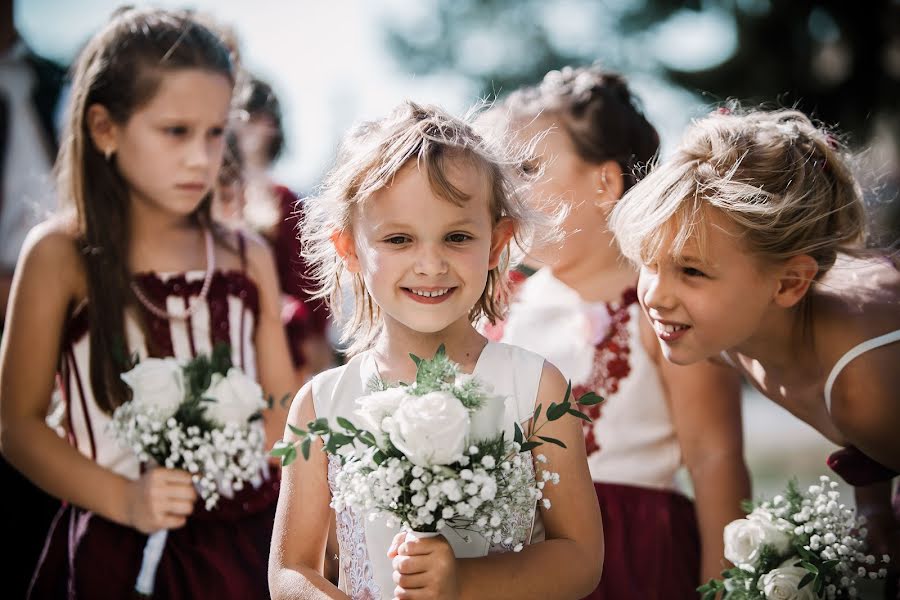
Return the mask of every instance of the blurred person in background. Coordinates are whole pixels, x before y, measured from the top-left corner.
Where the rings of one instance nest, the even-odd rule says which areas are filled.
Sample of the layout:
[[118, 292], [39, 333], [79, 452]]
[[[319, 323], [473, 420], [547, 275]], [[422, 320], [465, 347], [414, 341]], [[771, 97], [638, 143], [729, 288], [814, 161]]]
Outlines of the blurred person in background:
[[[624, 192], [635, 183], [634, 170], [657, 154], [660, 139], [622, 76], [596, 65], [548, 72], [539, 85], [518, 89], [485, 116], [486, 126], [535, 146], [532, 160], [523, 166], [535, 179], [532, 200], [553, 211], [565, 208], [563, 244], [539, 249], [526, 258], [533, 268], [522, 269], [506, 321], [488, 329], [489, 337], [540, 353], [571, 379], [576, 398], [589, 390], [607, 399], [602, 405], [583, 409], [594, 419], [583, 427], [588, 460], [603, 518], [606, 554], [602, 579], [590, 598], [697, 598], [696, 586], [722, 572], [723, 527], [743, 515], [740, 502], [750, 496], [749, 476], [743, 457], [739, 377], [726, 368], [707, 363], [682, 368], [663, 359], [651, 327], [637, 303], [637, 270], [623, 259], [607, 226], [607, 217]], [[686, 466], [694, 488], [694, 502], [681, 493], [675, 474]]]
[[271, 168], [282, 154], [285, 144], [281, 105], [270, 84], [250, 75], [246, 84], [242, 86], [237, 98], [238, 118], [235, 126], [236, 140], [235, 149], [242, 168], [243, 217], [246, 223], [266, 237], [272, 245], [275, 253], [281, 289], [284, 295], [282, 317], [288, 337], [293, 360], [299, 381], [305, 383], [312, 375], [334, 365], [334, 351], [326, 336], [330, 315], [323, 302], [311, 299], [308, 290], [312, 284], [306, 263], [302, 256], [298, 225], [302, 211], [302, 200], [289, 188], [274, 181], [271, 174]]

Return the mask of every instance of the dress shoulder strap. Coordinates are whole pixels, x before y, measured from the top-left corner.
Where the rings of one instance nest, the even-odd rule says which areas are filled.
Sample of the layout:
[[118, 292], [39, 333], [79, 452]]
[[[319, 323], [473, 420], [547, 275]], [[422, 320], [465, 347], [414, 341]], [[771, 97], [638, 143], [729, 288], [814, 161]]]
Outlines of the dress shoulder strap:
[[236, 233], [237, 236], [238, 248], [241, 266], [241, 272], [246, 273], [247, 262], [246, 253], [246, 240], [244, 235], [241, 230], [237, 230]]
[[832, 369], [826, 381], [824, 393], [826, 408], [830, 416], [831, 410], [831, 394], [834, 383], [841, 371], [852, 361], [859, 356], [870, 350], [886, 345], [900, 341], [900, 329], [879, 336], [865, 341], [852, 348], [839, 359]]

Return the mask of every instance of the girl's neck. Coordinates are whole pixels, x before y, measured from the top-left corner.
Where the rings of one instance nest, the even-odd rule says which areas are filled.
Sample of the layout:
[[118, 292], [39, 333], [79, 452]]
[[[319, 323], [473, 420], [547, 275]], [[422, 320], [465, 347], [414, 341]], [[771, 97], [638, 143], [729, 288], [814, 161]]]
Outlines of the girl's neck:
[[132, 272], [153, 271], [177, 272], [205, 268], [204, 240], [201, 229], [189, 216], [182, 216], [151, 209], [142, 203], [132, 201], [130, 218], [129, 265]]
[[811, 342], [811, 334], [805, 327], [803, 320], [803, 312], [799, 305], [789, 309], [771, 308], [753, 335], [731, 351], [756, 361], [765, 373], [766, 377], [778, 380], [808, 380], [808, 374], [818, 371], [818, 362], [815, 350]]
[[637, 275], [633, 267], [626, 261], [609, 235], [599, 233], [590, 244], [580, 244], [564, 248], [558, 260], [551, 267], [555, 277], [578, 293], [583, 300], [590, 302], [611, 302], [619, 300], [624, 289], [635, 284], [637, 280]]
[[423, 358], [433, 357], [440, 345], [444, 345], [448, 357], [459, 364], [464, 372], [471, 372], [480, 354], [487, 342], [486, 338], [479, 334], [468, 321], [458, 322], [442, 331], [434, 333], [417, 332], [390, 321], [387, 317], [384, 328], [371, 350], [382, 377], [389, 381], [412, 381], [417, 370], [409, 355], [413, 354]]

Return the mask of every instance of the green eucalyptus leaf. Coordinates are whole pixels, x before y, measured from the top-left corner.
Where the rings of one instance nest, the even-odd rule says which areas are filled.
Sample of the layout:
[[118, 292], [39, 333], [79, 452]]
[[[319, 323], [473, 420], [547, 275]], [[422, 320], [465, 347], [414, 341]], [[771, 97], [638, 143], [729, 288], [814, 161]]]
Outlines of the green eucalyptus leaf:
[[563, 448], [567, 448], [565, 444], [559, 439], [547, 436], [538, 436], [538, 438], [546, 442], [551, 443]]

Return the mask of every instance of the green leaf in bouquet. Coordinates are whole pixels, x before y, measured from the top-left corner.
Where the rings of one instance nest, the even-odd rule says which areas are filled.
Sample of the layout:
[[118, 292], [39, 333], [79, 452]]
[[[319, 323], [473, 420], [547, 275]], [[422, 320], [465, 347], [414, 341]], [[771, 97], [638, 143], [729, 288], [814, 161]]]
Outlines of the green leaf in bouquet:
[[801, 561], [793, 566], [801, 566], [811, 573], [818, 575], [819, 573], [819, 568], [814, 564], [810, 562], [806, 561]]
[[592, 418], [584, 413], [573, 408], [570, 408], [567, 413], [589, 423], [592, 423]]
[[808, 571], [804, 577], [800, 579], [797, 588], [798, 590], [803, 588], [813, 582], [816, 578], [816, 574]]
[[524, 435], [522, 430], [518, 422], [514, 422], [514, 442], [520, 445], [524, 444]]
[[535, 410], [534, 414], [532, 418], [532, 421], [536, 423], [540, 416], [542, 407], [542, 404], [538, 404], [538, 405]]
[[210, 366], [212, 373], [218, 373], [225, 375], [232, 366], [231, 355], [231, 348], [229, 344], [224, 342], [219, 342], [214, 348], [210, 357]]
[[379, 450], [374, 453], [372, 457], [373, 462], [377, 465], [381, 465], [387, 458], [386, 454]]
[[377, 442], [374, 436], [371, 432], [364, 430], [358, 430], [356, 434], [356, 439], [357, 439], [366, 446], [371, 447], [376, 446]]
[[326, 452], [330, 454], [336, 454], [338, 449], [352, 442], [354, 438], [353, 436], [349, 436], [341, 433], [332, 433], [328, 436], [328, 440], [325, 447]]
[[411, 358], [417, 367], [422, 363], [423, 359], [422, 359], [416, 355], [411, 353], [409, 353], [410, 358]]
[[308, 435], [306, 430], [301, 429], [289, 423], [287, 424], [288, 428], [296, 435], [302, 438], [307, 436]]
[[330, 428], [328, 424], [327, 419], [323, 418], [319, 418], [314, 421], [309, 422], [307, 426], [310, 432], [318, 435], [322, 435], [330, 432]]
[[530, 451], [542, 445], [540, 442], [528, 441], [521, 444], [521, 452], [525, 452]]
[[816, 561], [818, 557], [812, 552], [803, 547], [804, 546], [796, 545], [795, 549], [801, 558], [807, 561]]
[[338, 416], [337, 418], [337, 422], [344, 430], [353, 433], [357, 433], [358, 429], [354, 424], [345, 418]]
[[568, 401], [564, 401], [562, 404], [551, 403], [546, 411], [547, 421], [553, 421], [557, 420], [566, 414], [571, 406], [571, 405]]
[[707, 583], [696, 588], [696, 591], [702, 595], [702, 600], [713, 600], [719, 592], [725, 589], [724, 583], [715, 579], [710, 579]]
[[742, 511], [749, 514], [756, 508], [756, 502], [748, 499], [741, 500], [741, 507]]
[[288, 454], [293, 448], [295, 444], [282, 440], [278, 440], [274, 445], [272, 449], [269, 454], [274, 457], [282, 457]]
[[312, 438], [306, 437], [301, 444], [301, 452], [305, 460], [309, 459], [311, 440]]
[[599, 404], [605, 401], [605, 398], [602, 397], [593, 392], [587, 392], [577, 399], [576, 403], [582, 406], [591, 406]]
[[567, 446], [559, 439], [547, 436], [536, 436], [540, 439], [546, 442], [556, 445], [565, 449]]

